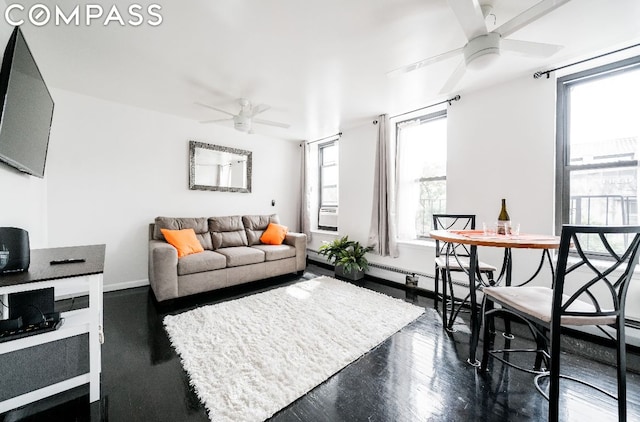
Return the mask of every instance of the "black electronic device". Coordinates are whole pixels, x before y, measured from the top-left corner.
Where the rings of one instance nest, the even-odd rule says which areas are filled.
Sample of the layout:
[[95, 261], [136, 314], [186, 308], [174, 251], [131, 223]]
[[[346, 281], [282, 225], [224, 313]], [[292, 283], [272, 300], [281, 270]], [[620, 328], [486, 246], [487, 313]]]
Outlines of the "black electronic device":
[[67, 258], [69, 259], [54, 260], [50, 261], [50, 265], [58, 265], [76, 263], [83, 263], [87, 261], [83, 258]]
[[13, 318], [22, 317], [24, 326], [39, 325], [47, 321], [47, 315], [53, 314], [55, 306], [54, 287], [48, 288], [9, 294], [8, 304], [9, 308], [9, 318]]
[[9, 319], [0, 321], [0, 342], [18, 339], [24, 337], [55, 330], [61, 325], [62, 319], [59, 312], [54, 311], [55, 306], [54, 287], [48, 288], [14, 293], [8, 294]]
[[57, 312], [52, 317], [41, 323], [28, 325], [22, 324], [19, 328], [15, 329], [12, 327], [8, 330], [0, 330], [0, 343], [25, 337], [43, 333], [56, 330], [63, 324], [63, 320]]
[[12, 319], [0, 320], [0, 333], [5, 332], [11, 332], [19, 330], [23, 326], [22, 317]]
[[30, 263], [30, 248], [28, 232], [22, 229], [13, 227], [0, 227], [0, 274], [5, 272], [22, 271], [28, 270]]
[[22, 172], [43, 178], [44, 174], [54, 106], [53, 100], [29, 48], [19, 27], [15, 27], [5, 50], [0, 75], [0, 160]]

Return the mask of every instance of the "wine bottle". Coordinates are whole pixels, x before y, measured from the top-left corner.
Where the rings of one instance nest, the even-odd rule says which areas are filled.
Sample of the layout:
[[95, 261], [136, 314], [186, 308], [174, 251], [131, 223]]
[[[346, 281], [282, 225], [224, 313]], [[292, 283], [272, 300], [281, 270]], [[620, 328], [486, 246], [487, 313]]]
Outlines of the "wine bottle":
[[507, 211], [506, 206], [506, 199], [501, 199], [502, 203], [501, 210], [498, 217], [497, 228], [497, 234], [502, 235], [509, 234], [508, 229], [510, 225], [510, 217]]

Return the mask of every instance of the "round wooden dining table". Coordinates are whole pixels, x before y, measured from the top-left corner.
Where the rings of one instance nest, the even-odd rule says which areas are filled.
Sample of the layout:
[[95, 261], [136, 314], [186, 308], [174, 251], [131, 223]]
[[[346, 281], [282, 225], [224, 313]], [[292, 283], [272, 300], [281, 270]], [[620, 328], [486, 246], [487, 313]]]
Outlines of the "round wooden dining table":
[[477, 302], [477, 273], [478, 257], [477, 250], [478, 246], [504, 248], [505, 252], [503, 265], [499, 279], [504, 275], [506, 285], [511, 285], [511, 249], [534, 249], [543, 251], [542, 259], [538, 268], [535, 273], [525, 284], [538, 274], [546, 258], [551, 268], [552, 275], [555, 273], [549, 251], [554, 249], [558, 249], [560, 244], [560, 237], [551, 235], [529, 234], [508, 235], [486, 234], [481, 230], [434, 230], [429, 232], [430, 237], [446, 243], [468, 245], [469, 255], [469, 267], [467, 272], [469, 277], [470, 300], [470, 328], [471, 334], [468, 363], [474, 366], [479, 366], [479, 362], [476, 358], [476, 350], [478, 342], [481, 323]]

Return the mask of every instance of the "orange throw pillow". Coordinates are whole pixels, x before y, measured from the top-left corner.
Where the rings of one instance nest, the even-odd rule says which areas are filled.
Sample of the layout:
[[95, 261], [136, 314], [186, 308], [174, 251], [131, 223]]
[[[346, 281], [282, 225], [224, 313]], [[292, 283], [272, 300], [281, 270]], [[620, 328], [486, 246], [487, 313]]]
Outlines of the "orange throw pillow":
[[165, 229], [160, 229], [167, 242], [177, 249], [179, 258], [191, 254], [202, 252], [205, 251], [197, 238], [194, 229], [173, 230]]
[[267, 229], [265, 230], [260, 238], [260, 240], [263, 244], [280, 245], [282, 244], [286, 236], [288, 229], [286, 226], [281, 225], [273, 223], [269, 223]]

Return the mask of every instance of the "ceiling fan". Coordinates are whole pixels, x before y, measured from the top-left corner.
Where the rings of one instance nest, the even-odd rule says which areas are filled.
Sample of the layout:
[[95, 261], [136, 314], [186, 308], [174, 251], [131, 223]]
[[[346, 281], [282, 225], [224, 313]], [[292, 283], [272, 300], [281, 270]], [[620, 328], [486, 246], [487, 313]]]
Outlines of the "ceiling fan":
[[463, 55], [463, 59], [459, 63], [439, 93], [447, 93], [453, 90], [463, 77], [467, 69], [479, 69], [486, 68], [498, 58], [502, 51], [526, 56], [543, 58], [551, 56], [560, 50], [563, 46], [535, 42], [505, 39], [518, 30], [556, 9], [570, 0], [543, 0], [490, 32], [486, 28], [485, 19], [493, 10], [492, 0], [448, 0], [448, 4], [454, 13], [467, 38], [468, 42], [464, 46], [417, 62], [389, 72], [389, 76], [410, 72], [440, 61], [454, 57], [458, 55]]
[[198, 102], [195, 104], [223, 113], [233, 117], [203, 121], [200, 123], [214, 123], [226, 121], [233, 121], [235, 129], [241, 132], [252, 134], [253, 133], [252, 124], [255, 123], [285, 128], [289, 128], [290, 125], [283, 123], [256, 118], [255, 116], [268, 110], [270, 106], [263, 104], [254, 105], [247, 99], [241, 97], [238, 101], [241, 110], [236, 114], [230, 112], [216, 107]]

